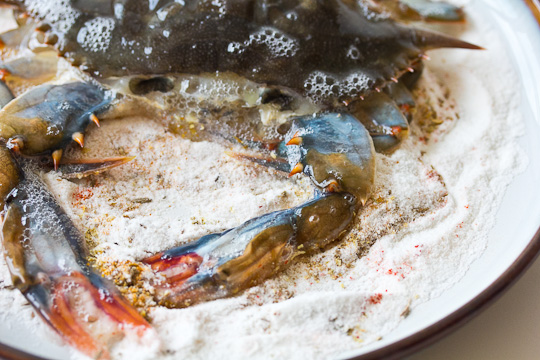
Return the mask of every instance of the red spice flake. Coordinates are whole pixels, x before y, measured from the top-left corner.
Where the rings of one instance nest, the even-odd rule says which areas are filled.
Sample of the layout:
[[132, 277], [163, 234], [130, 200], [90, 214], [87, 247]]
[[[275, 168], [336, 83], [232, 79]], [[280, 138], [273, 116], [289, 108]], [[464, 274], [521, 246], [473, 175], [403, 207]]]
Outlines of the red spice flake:
[[373, 294], [370, 298], [369, 296], [368, 303], [369, 303], [373, 305], [378, 304], [380, 303], [383, 297], [384, 296], [380, 293], [378, 293], [374, 295]]
[[73, 194], [73, 205], [76, 206], [81, 206], [82, 202], [90, 198], [94, 195], [92, 189], [90, 188], [83, 188]]
[[419, 246], [420, 245], [416, 245], [415, 248], [418, 248]]
[[469, 207], [469, 205], [466, 205], [465, 208], [468, 209]]

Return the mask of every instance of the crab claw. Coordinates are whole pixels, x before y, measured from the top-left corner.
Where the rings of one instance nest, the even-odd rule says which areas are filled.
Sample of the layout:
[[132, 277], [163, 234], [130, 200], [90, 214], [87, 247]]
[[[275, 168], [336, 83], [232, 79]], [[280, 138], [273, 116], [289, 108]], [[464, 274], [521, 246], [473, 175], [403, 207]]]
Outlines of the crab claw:
[[86, 275], [80, 272], [73, 272], [57, 276], [51, 276], [44, 273], [37, 273], [38, 283], [30, 286], [23, 294], [50, 326], [57, 332], [72, 346], [93, 359], [109, 359], [108, 343], [121, 339], [126, 331], [134, 331], [137, 336], [143, 336], [144, 332], [150, 329], [150, 325], [109, 285], [102, 282], [101, 278], [94, 274]]
[[308, 175], [316, 185], [322, 189], [335, 188], [337, 182], [340, 191], [350, 193], [362, 201], [366, 200], [374, 180], [374, 151], [371, 138], [363, 125], [351, 115], [335, 113], [327, 113], [314, 116], [307, 116], [294, 119], [284, 141], [280, 144], [277, 151], [279, 156], [287, 159], [292, 174], [302, 172]]
[[85, 130], [89, 123], [96, 114], [106, 110], [112, 99], [110, 95], [95, 85], [79, 82], [60, 85], [43, 85], [33, 88], [7, 104], [0, 112], [0, 137], [6, 139], [18, 137], [24, 146], [20, 149], [23, 155], [37, 155], [45, 153], [51, 153], [55, 161], [59, 163], [64, 148], [73, 141], [74, 134], [83, 135]]
[[275, 157], [264, 157], [241, 154], [234, 154], [235, 157], [249, 160], [259, 164], [285, 172], [292, 176], [298, 173], [303, 173], [309, 176], [317, 187], [325, 191], [340, 191], [352, 194], [362, 202], [366, 201], [374, 180], [375, 164], [373, 142], [367, 130], [357, 119], [350, 115], [337, 113], [325, 113], [314, 116], [307, 116], [295, 118], [291, 122], [289, 131], [285, 136], [285, 140], [278, 144]]
[[194, 242], [155, 255], [144, 260], [157, 273], [161, 275], [163, 280], [155, 285], [161, 305], [169, 307], [184, 307], [200, 302], [230, 296], [261, 282], [289, 265], [292, 259], [299, 255], [316, 251], [342, 236], [354, 217], [358, 203], [354, 195], [343, 194], [328, 194], [310, 201], [297, 207], [271, 213], [252, 219], [237, 227], [221, 233], [204, 236]]
[[[351, 104], [349, 109], [354, 116], [364, 125], [371, 135], [376, 151], [386, 153], [394, 151], [407, 136], [409, 131], [409, 125], [407, 119], [394, 100], [384, 93], [374, 93], [364, 100]], [[409, 109], [406, 97], [402, 96], [401, 100], [405, 106]], [[411, 99], [413, 105], [414, 100]]]
[[403, 83], [400, 82], [396, 83], [392, 83], [385, 87], [385, 92], [394, 102], [409, 122], [412, 120], [412, 110], [416, 107], [416, 103], [411, 93], [407, 87]]
[[16, 161], [21, 165], [18, 172], [21, 177], [20, 182], [6, 200], [6, 209], [1, 234], [5, 251], [6, 262], [12, 277], [13, 285], [19, 289], [40, 316], [69, 343], [88, 356], [97, 359], [109, 359], [108, 346], [130, 333], [134, 333], [140, 338], [148, 331], [152, 331], [149, 325], [128, 302], [124, 300], [112, 283], [96, 274], [87, 264], [84, 240], [74, 225], [56, 202], [38, 175], [33, 172], [34, 164], [16, 156]]

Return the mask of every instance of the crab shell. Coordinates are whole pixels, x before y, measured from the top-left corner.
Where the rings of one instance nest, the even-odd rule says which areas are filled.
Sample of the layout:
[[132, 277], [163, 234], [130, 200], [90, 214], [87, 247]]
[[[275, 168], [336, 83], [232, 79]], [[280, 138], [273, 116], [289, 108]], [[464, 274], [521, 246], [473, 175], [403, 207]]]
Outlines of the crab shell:
[[66, 1], [10, 0], [22, 9], [41, 22], [39, 29], [45, 32], [45, 42], [55, 46], [60, 54], [96, 77], [116, 77], [130, 75], [160, 75], [174, 73], [196, 74], [218, 72], [231, 72], [258, 83], [291, 89], [317, 103], [334, 105], [360, 98], [396, 79], [421, 60], [425, 50], [436, 47], [478, 48], [473, 45], [438, 34], [401, 25], [369, 9], [364, 1], [346, 0], [224, 0], [146, 1], [134, 0]]

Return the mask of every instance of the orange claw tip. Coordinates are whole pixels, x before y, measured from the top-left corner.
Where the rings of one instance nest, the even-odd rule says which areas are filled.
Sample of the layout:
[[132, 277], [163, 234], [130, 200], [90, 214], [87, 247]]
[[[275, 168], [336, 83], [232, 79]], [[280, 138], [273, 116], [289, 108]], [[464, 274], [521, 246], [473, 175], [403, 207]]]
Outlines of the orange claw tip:
[[84, 136], [81, 132], [77, 132], [72, 135], [72, 139], [78, 143], [81, 147], [84, 147]]
[[53, 162], [55, 171], [57, 170], [60, 163], [62, 157], [63, 151], [62, 149], [57, 149], [59, 150], [55, 150], [52, 154]]
[[[6, 69], [0, 69], [0, 79], [1, 81], [5, 81], [6, 77], [10, 75], [10, 72]], [[0, 50], [3, 46], [1, 40], [0, 41]]]
[[19, 137], [17, 137], [10, 139], [8, 142], [7, 147], [11, 149], [16, 153], [20, 153], [21, 149], [23, 149], [24, 145], [24, 141]]
[[415, 70], [413, 69], [415, 68], [409, 67], [408, 66], [407, 71], [411, 72], [409, 73], [414, 73]]
[[399, 135], [401, 133], [402, 129], [402, 127], [400, 126], [392, 126], [391, 129], [393, 135]]
[[326, 187], [327, 191], [332, 192], [339, 192], [341, 189], [338, 182], [334, 179], [330, 181]]
[[398, 79], [395, 77], [391, 77], [391, 81], [395, 82], [393, 83], [398, 83]]
[[299, 173], [303, 171], [304, 167], [302, 163], [300, 163], [300, 162], [296, 164], [289, 174], [289, 177], [293, 177], [292, 176]]
[[94, 113], [90, 114], [90, 120], [94, 122], [99, 128], [100, 126], [100, 125], [98, 117], [94, 114], [92, 114]]
[[294, 145], [301, 145], [303, 142], [303, 138], [299, 136], [295, 135], [294, 137], [289, 140], [286, 144], [287, 146]]

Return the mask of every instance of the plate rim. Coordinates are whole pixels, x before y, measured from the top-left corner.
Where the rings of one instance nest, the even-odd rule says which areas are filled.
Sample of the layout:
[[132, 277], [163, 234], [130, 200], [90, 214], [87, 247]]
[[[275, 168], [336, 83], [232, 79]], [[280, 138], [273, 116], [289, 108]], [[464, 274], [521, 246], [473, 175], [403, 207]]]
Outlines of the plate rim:
[[[469, 322], [497, 300], [517, 282], [540, 254], [540, 225], [532, 239], [512, 264], [496, 280], [480, 293], [460, 308], [436, 322], [417, 332], [402, 339], [381, 348], [373, 350], [367, 353], [348, 358], [350, 360], [361, 360], [384, 359], [388, 360], [399, 359], [419, 351], [440, 340]], [[31, 354], [0, 342], [0, 359], [13, 360], [49, 360], [49, 359]], [[540, 27], [540, 0], [523, 0], [531, 12], [536, 21]]]
[[388, 360], [399, 359], [413, 354], [440, 340], [451, 333], [457, 330], [477, 316], [491, 305], [516, 283], [519, 279], [533, 263], [540, 253], [540, 227], [527, 246], [507, 270], [500, 276], [489, 286], [479, 294], [457, 310], [438, 321], [415, 333], [379, 349], [347, 359], [352, 360], [362, 360], [383, 359]]

